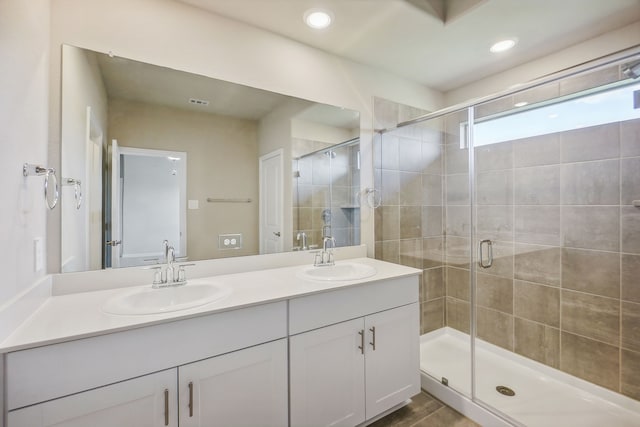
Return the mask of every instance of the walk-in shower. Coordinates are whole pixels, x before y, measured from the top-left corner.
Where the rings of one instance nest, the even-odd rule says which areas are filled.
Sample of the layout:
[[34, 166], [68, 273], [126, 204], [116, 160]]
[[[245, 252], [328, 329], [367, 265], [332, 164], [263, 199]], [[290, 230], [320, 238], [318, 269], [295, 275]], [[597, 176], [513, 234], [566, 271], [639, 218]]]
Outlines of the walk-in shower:
[[315, 249], [322, 246], [323, 237], [332, 235], [336, 240], [336, 246], [352, 246], [360, 243], [360, 206], [356, 201], [360, 183], [360, 164], [359, 137], [328, 147], [326, 143], [306, 140], [293, 140], [294, 152], [299, 154], [294, 158], [292, 167], [294, 172], [293, 177], [293, 250]]
[[632, 80], [628, 71], [639, 58], [629, 56], [617, 62], [613, 58], [503, 95], [429, 115], [381, 133], [375, 147], [375, 180], [382, 194], [382, 204], [376, 211], [376, 254], [377, 258], [424, 269], [421, 296], [421, 363], [423, 387], [461, 411], [485, 420], [484, 425], [569, 426], [640, 426], [640, 204], [640, 80]]

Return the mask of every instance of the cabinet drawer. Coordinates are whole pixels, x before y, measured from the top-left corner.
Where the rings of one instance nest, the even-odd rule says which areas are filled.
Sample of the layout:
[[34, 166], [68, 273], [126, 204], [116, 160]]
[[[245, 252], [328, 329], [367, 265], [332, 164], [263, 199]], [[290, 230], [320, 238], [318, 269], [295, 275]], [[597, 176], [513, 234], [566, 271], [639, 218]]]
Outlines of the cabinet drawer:
[[289, 334], [292, 335], [351, 319], [419, 301], [419, 275], [376, 282], [334, 291], [292, 299], [289, 303]]
[[167, 323], [63, 343], [9, 353], [6, 357], [7, 409], [11, 410], [55, 398], [139, 376], [285, 337], [287, 332], [286, 302], [278, 302]]

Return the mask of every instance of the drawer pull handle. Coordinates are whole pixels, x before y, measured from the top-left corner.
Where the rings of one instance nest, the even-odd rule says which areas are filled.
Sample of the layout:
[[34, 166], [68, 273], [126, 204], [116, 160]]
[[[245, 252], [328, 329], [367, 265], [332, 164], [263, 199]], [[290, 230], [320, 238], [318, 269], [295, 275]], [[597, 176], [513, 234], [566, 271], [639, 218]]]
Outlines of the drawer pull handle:
[[357, 333], [360, 335], [360, 339], [361, 343], [359, 347], [358, 345], [358, 349], [360, 349], [362, 355], [363, 353], [364, 355], [364, 330], [361, 330]]
[[189, 410], [189, 417], [193, 417], [193, 382], [189, 382], [188, 386], [189, 390], [189, 406], [188, 404]]
[[165, 388], [164, 393], [164, 425], [167, 426], [169, 425], [169, 390]]
[[372, 342], [370, 342], [370, 346], [371, 344], [374, 351], [376, 350], [376, 330], [375, 326], [369, 329], [372, 333]]

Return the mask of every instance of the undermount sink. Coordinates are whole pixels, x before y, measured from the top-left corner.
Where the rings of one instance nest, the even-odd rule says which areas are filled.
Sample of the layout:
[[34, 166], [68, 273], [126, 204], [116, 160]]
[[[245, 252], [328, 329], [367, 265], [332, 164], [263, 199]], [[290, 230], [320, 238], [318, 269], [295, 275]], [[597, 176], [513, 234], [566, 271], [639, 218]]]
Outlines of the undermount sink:
[[299, 272], [298, 277], [305, 279], [323, 281], [347, 281], [363, 279], [375, 275], [377, 272], [375, 268], [368, 265], [354, 262], [344, 262], [330, 266], [309, 267]]
[[158, 314], [184, 310], [207, 304], [225, 297], [230, 294], [230, 289], [220, 285], [209, 282], [201, 282], [199, 283], [188, 283], [182, 286], [161, 288], [155, 289], [150, 286], [140, 287], [126, 291], [113, 297], [105, 302], [102, 307], [103, 312], [110, 314], [123, 315], [139, 315]]

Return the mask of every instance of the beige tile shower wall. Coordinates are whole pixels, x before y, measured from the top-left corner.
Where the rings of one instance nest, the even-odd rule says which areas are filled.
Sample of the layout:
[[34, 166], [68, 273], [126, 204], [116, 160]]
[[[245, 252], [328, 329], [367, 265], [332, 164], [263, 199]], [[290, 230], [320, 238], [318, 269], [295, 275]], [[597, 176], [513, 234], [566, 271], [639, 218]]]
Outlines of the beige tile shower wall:
[[[297, 240], [297, 233], [302, 232], [306, 233], [309, 245], [322, 246], [323, 210], [331, 209], [331, 234], [336, 240], [336, 246], [348, 246], [359, 244], [360, 217], [355, 198], [359, 187], [359, 170], [357, 166], [357, 154], [359, 146], [339, 148], [335, 150], [336, 156], [330, 160], [328, 156], [320, 153], [294, 161], [294, 168], [298, 173], [292, 186], [293, 214], [293, 247], [299, 247], [302, 242]], [[308, 140], [294, 139], [293, 144], [294, 150], [311, 152], [325, 148], [332, 144]]]
[[[420, 291], [421, 321], [421, 334], [443, 327], [445, 323], [443, 200], [443, 149], [440, 123], [433, 122], [428, 124], [413, 126], [377, 136], [374, 146], [375, 187], [380, 190], [381, 204], [375, 211], [375, 254], [377, 259], [423, 269], [422, 284]], [[387, 128], [427, 112], [381, 99], [376, 98], [374, 104], [374, 115], [376, 119], [376, 128]]]
[[[109, 102], [109, 139], [117, 139], [121, 146], [188, 152], [187, 199], [199, 201], [199, 210], [187, 210], [187, 249], [189, 259], [194, 260], [258, 254], [258, 167], [257, 122], [173, 108], [115, 99]], [[218, 245], [218, 234], [243, 233], [243, 248], [236, 250], [219, 250]], [[251, 198], [253, 203], [207, 203], [207, 197], [218, 198]], [[158, 208], [162, 209], [162, 201], [158, 201]]]
[[[640, 248], [640, 209], [633, 206], [632, 201], [640, 198], [640, 120], [632, 120], [476, 148], [477, 223], [478, 239], [488, 238], [494, 241], [494, 266], [488, 269], [477, 268], [477, 330], [479, 338], [630, 397], [640, 400]], [[468, 244], [464, 237], [468, 226], [468, 217], [465, 213], [468, 190], [456, 175], [448, 172], [457, 168], [455, 158], [464, 150], [450, 148], [447, 160], [447, 252], [452, 239]], [[466, 331], [468, 327], [468, 267], [447, 259], [447, 325]]]

